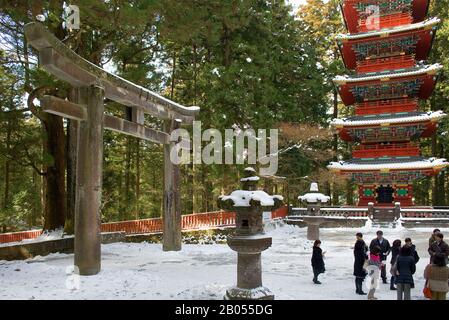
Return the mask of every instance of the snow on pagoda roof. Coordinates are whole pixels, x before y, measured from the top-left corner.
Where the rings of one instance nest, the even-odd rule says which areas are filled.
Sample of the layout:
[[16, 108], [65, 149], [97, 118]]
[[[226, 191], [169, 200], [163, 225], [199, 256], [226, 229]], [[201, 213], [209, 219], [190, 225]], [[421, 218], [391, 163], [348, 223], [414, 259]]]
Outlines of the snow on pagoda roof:
[[353, 34], [341, 34], [337, 36], [337, 40], [351, 40], [367, 38], [377, 36], [386, 36], [390, 34], [398, 33], [402, 32], [415, 30], [428, 27], [432, 27], [440, 23], [441, 19], [435, 17], [430, 19], [417, 23], [399, 26], [391, 28], [387, 28], [376, 31], [365, 32], [361, 33]]
[[221, 196], [218, 198], [222, 201], [232, 200], [234, 204], [234, 207], [250, 207], [250, 201], [252, 200], [260, 202], [261, 206], [274, 206], [274, 199], [283, 200], [283, 196], [277, 195], [270, 196], [266, 192], [259, 190], [254, 191], [240, 190], [235, 190], [228, 196]]
[[423, 159], [414, 161], [395, 162], [383, 163], [372, 163], [367, 164], [355, 163], [348, 161], [331, 162], [327, 167], [330, 170], [350, 170], [357, 171], [380, 170], [388, 169], [393, 170], [399, 170], [422, 169], [428, 169], [441, 168], [449, 166], [449, 162], [443, 158], [431, 158], [427, 159]]
[[412, 113], [408, 116], [396, 116], [393, 114], [388, 117], [378, 117], [374, 119], [369, 119], [369, 117], [354, 117], [358, 120], [351, 118], [333, 119], [331, 122], [331, 126], [366, 126], [370, 125], [393, 124], [406, 123], [428, 121], [436, 121], [448, 115], [441, 111], [436, 111], [434, 112]]
[[383, 79], [396, 78], [411, 76], [426, 74], [435, 74], [444, 67], [440, 63], [429, 65], [424, 65], [417, 67], [411, 68], [406, 70], [402, 70], [385, 73], [377, 73], [372, 75], [358, 76], [353, 76], [345, 75], [341, 76], [336, 76], [333, 80], [335, 84], [342, 84], [366, 81], [383, 80]]

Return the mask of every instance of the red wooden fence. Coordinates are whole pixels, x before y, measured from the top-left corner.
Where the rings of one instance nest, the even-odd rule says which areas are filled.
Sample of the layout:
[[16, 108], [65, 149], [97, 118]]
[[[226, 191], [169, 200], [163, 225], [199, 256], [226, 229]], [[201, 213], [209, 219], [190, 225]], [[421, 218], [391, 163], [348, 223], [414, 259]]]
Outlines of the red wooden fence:
[[[218, 211], [216, 212], [200, 213], [182, 216], [182, 230], [214, 229], [221, 227], [230, 227], [235, 226], [235, 212], [228, 212]], [[162, 218], [154, 218], [150, 219], [136, 220], [118, 222], [104, 223], [101, 226], [101, 232], [112, 232], [123, 231], [129, 234], [152, 233], [159, 233], [163, 231], [163, 222]], [[0, 243], [4, 243], [21, 241], [27, 239], [33, 239], [37, 237], [41, 234], [42, 230], [31, 230], [22, 232], [6, 233], [0, 234]], [[286, 205], [272, 212], [272, 219], [286, 217], [288, 211]]]

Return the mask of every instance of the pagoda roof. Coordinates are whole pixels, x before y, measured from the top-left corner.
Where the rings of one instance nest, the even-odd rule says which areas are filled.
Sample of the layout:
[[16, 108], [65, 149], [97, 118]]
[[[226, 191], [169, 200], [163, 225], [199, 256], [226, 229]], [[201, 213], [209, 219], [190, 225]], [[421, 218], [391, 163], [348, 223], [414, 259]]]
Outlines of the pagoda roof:
[[440, 170], [449, 165], [446, 159], [442, 158], [433, 158], [411, 157], [404, 157], [402, 158], [398, 157], [394, 158], [377, 159], [366, 161], [358, 159], [354, 159], [347, 161], [332, 162], [326, 167], [330, 170], [337, 171], [372, 171], [395, 170]]
[[383, 37], [398, 33], [417, 30], [423, 28], [431, 28], [435, 26], [442, 21], [438, 18], [432, 18], [430, 19], [416, 23], [389, 28], [379, 30], [375, 31], [365, 32], [353, 34], [341, 34], [337, 36], [337, 40], [343, 41], [361, 39], [375, 37]]
[[396, 124], [417, 122], [432, 121], [437, 121], [443, 117], [448, 116], [442, 111], [436, 111], [434, 112], [413, 112], [390, 114], [383, 114], [368, 116], [356, 116], [347, 118], [337, 119], [332, 120], [331, 125], [339, 127], [344, 126], [368, 126], [373, 125], [392, 124], [390, 125]]
[[371, 74], [366, 74], [354, 75], [350, 76], [348, 75], [338, 76], [333, 79], [335, 84], [341, 84], [363, 82], [381, 80], [387, 79], [409, 77], [422, 75], [429, 74], [435, 74], [444, 67], [438, 63], [437, 64], [427, 65], [421, 65], [411, 68], [404, 70], [389, 71]]
[[[425, 20], [428, 13], [430, 0], [410, 0], [401, 2], [409, 2], [411, 5], [396, 9], [391, 7], [392, 10], [380, 10], [380, 25], [383, 26], [401, 25], [413, 22], [419, 22]], [[345, 24], [349, 32], [354, 33], [367, 29], [365, 25], [365, 29], [362, 25], [366, 24], [366, 13], [360, 11], [360, 9], [365, 12], [364, 8], [357, 9], [357, 5], [361, 4], [372, 5], [379, 5], [379, 9], [381, 9], [381, 5], [393, 1], [385, 0], [341, 0], [340, 5]]]

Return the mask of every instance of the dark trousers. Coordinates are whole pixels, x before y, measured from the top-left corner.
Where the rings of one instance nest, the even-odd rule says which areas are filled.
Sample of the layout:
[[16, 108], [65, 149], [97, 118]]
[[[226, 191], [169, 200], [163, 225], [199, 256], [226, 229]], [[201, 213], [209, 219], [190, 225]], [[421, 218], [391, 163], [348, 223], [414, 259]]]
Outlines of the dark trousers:
[[386, 266], [384, 263], [383, 266], [381, 268], [381, 277], [384, 282], [387, 280], [386, 271]]
[[355, 280], [356, 289], [356, 293], [360, 293], [364, 291], [363, 290], [362, 288], [364, 279], [359, 277], [356, 277]]
[[313, 281], [317, 281], [318, 279], [318, 277], [321, 272], [317, 271], [319, 270], [315, 270], [313, 271], [314, 275]]

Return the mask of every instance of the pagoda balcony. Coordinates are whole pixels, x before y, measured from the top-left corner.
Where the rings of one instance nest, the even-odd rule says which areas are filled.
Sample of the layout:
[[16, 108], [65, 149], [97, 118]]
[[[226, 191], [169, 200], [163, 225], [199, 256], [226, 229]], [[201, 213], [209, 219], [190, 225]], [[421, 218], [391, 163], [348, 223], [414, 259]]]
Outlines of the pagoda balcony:
[[372, 14], [372, 10], [369, 9], [369, 6], [375, 5], [379, 6], [379, 13], [380, 15], [379, 28], [389, 28], [410, 23], [415, 23], [423, 21], [426, 18], [430, 1], [428, 0], [343, 0], [341, 4], [341, 8], [346, 26], [349, 33], [355, 33], [362, 32], [367, 30], [366, 22], [368, 17]]
[[366, 18], [359, 21], [358, 32], [368, 32], [373, 31], [373, 27], [380, 29], [392, 28], [413, 23], [413, 19], [409, 11], [405, 13], [399, 12], [401, 13], [389, 14], [391, 15], [380, 16], [378, 24], [372, 26], [370, 21]]
[[355, 115], [358, 116], [370, 115], [390, 113], [410, 112], [414, 112], [418, 110], [418, 99], [396, 99], [394, 100], [382, 100], [378, 101], [364, 102], [356, 104], [355, 111]]
[[349, 118], [339, 119], [335, 119], [331, 121], [331, 125], [336, 128], [342, 140], [349, 142], [372, 143], [393, 142], [403, 142], [432, 136], [436, 131], [440, 119], [447, 115], [441, 111], [434, 112], [417, 112], [397, 114], [374, 115], [369, 117], [365, 116], [357, 116]]
[[384, 145], [376, 144], [364, 145], [354, 146], [352, 154], [353, 158], [369, 158], [392, 157], [396, 157], [411, 156], [415, 157], [420, 156], [420, 150], [418, 145], [410, 143], [392, 143], [390, 144], [382, 144]]
[[369, 59], [362, 61], [357, 62], [356, 73], [374, 73], [382, 71], [393, 71], [399, 69], [408, 69], [414, 67], [416, 63], [415, 59], [413, 55], [402, 55], [398, 56], [392, 57], [373, 59]]
[[393, 157], [389, 158], [365, 160], [355, 159], [347, 161], [332, 162], [326, 167], [331, 171], [345, 176], [351, 179], [358, 184], [377, 184], [412, 183], [416, 180], [429, 176], [436, 175], [449, 165], [446, 159], [438, 158], [406, 157]]
[[[415, 63], [419, 61], [426, 60], [431, 49], [436, 30], [440, 20], [435, 18], [422, 22], [390, 29], [384, 29], [377, 31], [354, 34], [342, 34], [337, 37], [338, 45], [346, 67], [351, 70], [355, 70], [362, 72], [372, 72], [381, 70], [373, 70], [364, 66], [371, 63], [365, 61], [405, 55], [414, 57]], [[398, 68], [405, 67], [406, 62], [395, 61], [389, 66], [381, 63], [380, 67]], [[359, 71], [357, 66], [362, 62], [362, 69]]]
[[340, 76], [334, 78], [334, 82], [337, 87], [343, 102], [346, 105], [371, 101], [407, 98], [413, 98], [428, 99], [434, 90], [438, 74], [442, 67], [439, 63], [428, 66], [421, 66], [404, 70], [398, 70], [394, 72], [381, 72], [376, 74], [370, 75]]

